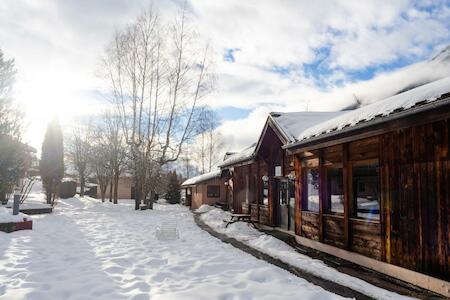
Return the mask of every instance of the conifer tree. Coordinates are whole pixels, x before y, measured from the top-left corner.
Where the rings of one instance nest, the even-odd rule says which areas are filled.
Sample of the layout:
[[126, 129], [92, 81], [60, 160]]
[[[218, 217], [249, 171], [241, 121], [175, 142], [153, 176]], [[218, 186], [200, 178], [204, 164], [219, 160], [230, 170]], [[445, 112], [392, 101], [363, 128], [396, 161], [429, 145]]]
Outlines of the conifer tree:
[[169, 177], [167, 189], [166, 200], [171, 204], [175, 204], [180, 203], [180, 197], [181, 199], [180, 190], [181, 186], [179, 182], [178, 177], [175, 171], [171, 172], [170, 171], [168, 175]]
[[64, 175], [64, 158], [63, 137], [60, 125], [56, 117], [48, 124], [47, 128], [42, 146], [40, 166], [40, 172], [43, 185], [46, 191], [46, 195], [47, 203], [53, 205], [61, 180]]

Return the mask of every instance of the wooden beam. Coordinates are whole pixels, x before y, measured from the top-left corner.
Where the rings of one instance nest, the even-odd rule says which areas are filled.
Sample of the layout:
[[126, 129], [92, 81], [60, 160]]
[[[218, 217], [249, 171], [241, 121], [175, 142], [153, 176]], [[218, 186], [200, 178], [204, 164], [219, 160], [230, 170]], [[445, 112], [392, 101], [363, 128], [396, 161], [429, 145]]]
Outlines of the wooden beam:
[[348, 144], [343, 144], [343, 178], [344, 200], [344, 249], [350, 249], [350, 239], [349, 224], [350, 210], [351, 176], [351, 167], [349, 163], [348, 156], [349, 156], [348, 151]]
[[301, 162], [300, 158], [298, 156], [294, 156], [294, 170], [296, 178], [295, 183], [295, 215], [296, 213], [295, 222], [296, 222], [295, 226], [295, 230], [296, 234], [301, 236], [302, 234], [302, 183]]
[[325, 192], [326, 184], [326, 171], [324, 165], [324, 153], [323, 149], [320, 149], [319, 152], [319, 241], [323, 242], [324, 238], [324, 218], [323, 218], [325, 202], [326, 190]]

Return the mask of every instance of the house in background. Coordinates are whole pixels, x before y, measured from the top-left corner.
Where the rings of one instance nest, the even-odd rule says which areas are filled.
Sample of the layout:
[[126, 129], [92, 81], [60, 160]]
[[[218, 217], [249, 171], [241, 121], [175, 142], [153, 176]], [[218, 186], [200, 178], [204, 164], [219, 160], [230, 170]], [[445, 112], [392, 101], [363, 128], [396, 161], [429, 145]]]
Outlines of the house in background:
[[189, 179], [183, 182], [181, 186], [185, 191], [185, 205], [191, 207], [191, 209], [196, 209], [205, 204], [213, 205], [217, 204], [223, 206], [225, 203], [227, 189], [224, 181], [221, 177], [221, 170], [217, 170], [212, 172], [197, 176]]
[[[130, 176], [122, 176], [119, 178], [118, 187], [118, 199], [133, 199], [134, 197], [134, 185], [133, 178]], [[111, 188], [109, 183], [106, 189], [105, 199], [109, 199], [110, 195], [110, 192]], [[101, 198], [101, 192], [99, 186], [97, 186], [96, 190], [97, 194], [96, 198]]]

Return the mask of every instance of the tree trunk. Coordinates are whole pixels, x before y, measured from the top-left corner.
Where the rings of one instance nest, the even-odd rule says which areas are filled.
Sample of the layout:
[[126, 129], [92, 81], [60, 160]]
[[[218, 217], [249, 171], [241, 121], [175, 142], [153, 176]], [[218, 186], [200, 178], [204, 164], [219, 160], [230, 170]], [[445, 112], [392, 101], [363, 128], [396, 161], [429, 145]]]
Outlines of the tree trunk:
[[114, 191], [113, 202], [114, 204], [118, 204], [118, 193], [119, 175], [119, 170], [117, 169], [115, 169], [114, 174]]
[[105, 195], [106, 197], [105, 193], [106, 195], [107, 184], [103, 183], [105, 184], [101, 184], [100, 187], [101, 198], [102, 202], [105, 202]]
[[150, 193], [150, 195], [147, 206], [148, 206], [148, 209], [153, 209], [153, 201], [155, 196], [155, 192], [152, 190]]
[[114, 186], [113, 178], [114, 177], [110, 176], [110, 181], [109, 179], [110, 184], [109, 189], [109, 202], [112, 202], [113, 196], [113, 184]]
[[85, 187], [85, 176], [84, 171], [82, 172], [80, 172], [80, 197], [84, 197]]

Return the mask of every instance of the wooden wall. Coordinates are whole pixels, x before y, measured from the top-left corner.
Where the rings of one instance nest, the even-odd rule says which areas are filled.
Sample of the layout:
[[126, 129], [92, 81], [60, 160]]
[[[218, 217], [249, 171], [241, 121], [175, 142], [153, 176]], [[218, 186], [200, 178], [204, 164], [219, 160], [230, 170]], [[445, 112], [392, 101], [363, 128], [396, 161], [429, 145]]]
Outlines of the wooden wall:
[[380, 150], [380, 157], [382, 168], [382, 180], [384, 203], [383, 215], [385, 220], [385, 242], [386, 261], [404, 267], [443, 278], [450, 279], [450, 191], [450, 180], [449, 141], [450, 123], [448, 119], [430, 124], [422, 125], [400, 130], [385, 134], [381, 138], [383, 145]]
[[[450, 121], [447, 120], [395, 130], [376, 136], [342, 144], [333, 147], [341, 147], [343, 155], [344, 193], [345, 193], [344, 214], [331, 214], [302, 211], [302, 192], [304, 185], [302, 174], [302, 161], [307, 154], [296, 152], [294, 164], [296, 176], [296, 234], [368, 256], [379, 260], [444, 279], [450, 281], [450, 155], [449, 151], [450, 129]], [[355, 209], [352, 204], [352, 164], [357, 161], [371, 160], [377, 159], [379, 166], [380, 188], [380, 221], [355, 218]], [[327, 153], [327, 148], [316, 150], [317, 155]]]
[[[226, 187], [224, 183], [224, 179], [217, 178], [197, 184], [192, 188], [191, 209], [198, 209], [201, 205], [206, 204], [212, 205], [218, 202], [222, 203], [226, 203]], [[215, 185], [220, 186], [220, 197], [207, 197], [207, 185]]]

